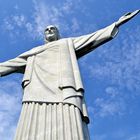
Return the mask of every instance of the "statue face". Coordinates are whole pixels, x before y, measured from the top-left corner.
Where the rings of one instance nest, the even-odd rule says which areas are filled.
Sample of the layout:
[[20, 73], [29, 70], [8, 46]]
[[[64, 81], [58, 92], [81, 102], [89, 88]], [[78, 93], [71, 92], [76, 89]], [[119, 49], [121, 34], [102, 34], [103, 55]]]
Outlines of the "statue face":
[[45, 40], [48, 42], [54, 41], [59, 39], [59, 32], [57, 28], [53, 25], [51, 25], [47, 26], [47, 28], [45, 30]]

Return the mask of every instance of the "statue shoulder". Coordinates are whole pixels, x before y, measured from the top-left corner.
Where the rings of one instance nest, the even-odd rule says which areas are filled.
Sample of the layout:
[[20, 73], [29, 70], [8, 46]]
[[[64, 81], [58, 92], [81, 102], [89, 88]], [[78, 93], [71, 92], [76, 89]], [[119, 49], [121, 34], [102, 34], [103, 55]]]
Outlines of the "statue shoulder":
[[28, 57], [39, 53], [45, 50], [46, 49], [46, 45], [40, 45], [42, 46], [38, 46], [31, 49], [30, 50], [23, 53], [18, 57]]

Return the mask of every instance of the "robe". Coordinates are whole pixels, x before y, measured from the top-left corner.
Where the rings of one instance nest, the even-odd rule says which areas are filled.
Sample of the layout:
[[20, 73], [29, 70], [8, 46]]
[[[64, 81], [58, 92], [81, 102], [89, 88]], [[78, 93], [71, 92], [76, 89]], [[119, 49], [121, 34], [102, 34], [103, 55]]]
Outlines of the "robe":
[[[115, 26], [115, 22], [113, 24], [105, 28], [93, 33], [86, 35], [78, 37], [65, 38], [54, 41], [32, 49], [30, 51], [26, 52], [11, 60], [1, 63], [0, 64], [0, 76], [4, 76], [11, 73], [16, 72], [24, 73], [23, 81], [22, 82], [22, 86], [24, 91], [23, 96], [23, 104], [27, 106], [31, 103], [33, 103], [32, 110], [37, 104], [44, 105], [44, 103], [54, 105], [56, 110], [56, 108], [60, 108], [60, 106], [69, 104], [69, 108], [76, 108], [75, 114], [81, 114], [81, 122], [89, 123], [89, 119], [86, 105], [84, 99], [84, 89], [81, 78], [77, 60], [78, 59], [96, 48], [102, 44], [114, 38], [118, 32], [118, 28]], [[86, 136], [87, 131], [82, 131], [84, 136], [79, 140], [89, 140], [88, 136]], [[29, 112], [30, 108], [24, 107], [28, 110], [24, 109], [23, 114]], [[21, 127], [21, 122], [24, 122], [23, 115], [18, 127], [22, 128]], [[79, 131], [79, 135], [72, 137], [76, 140], [78, 140], [80, 135]], [[16, 137], [16, 140], [18, 140], [19, 133]], [[54, 139], [52, 138], [48, 138], [48, 140]], [[74, 128], [75, 132], [77, 127]], [[65, 139], [63, 136], [61, 139]], [[21, 136], [19, 139], [22, 139]], [[25, 135], [23, 139], [25, 139]], [[54, 136], [54, 134], [51, 135]], [[27, 122], [30, 123], [32, 122]]]

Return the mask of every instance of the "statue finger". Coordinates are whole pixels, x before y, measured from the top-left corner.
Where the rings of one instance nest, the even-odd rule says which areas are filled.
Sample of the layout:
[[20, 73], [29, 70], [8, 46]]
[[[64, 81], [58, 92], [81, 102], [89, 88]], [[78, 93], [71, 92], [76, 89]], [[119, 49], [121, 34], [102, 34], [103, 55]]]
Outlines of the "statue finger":
[[132, 15], [133, 16], [137, 15], [140, 11], [140, 10], [137, 10], [133, 12]]

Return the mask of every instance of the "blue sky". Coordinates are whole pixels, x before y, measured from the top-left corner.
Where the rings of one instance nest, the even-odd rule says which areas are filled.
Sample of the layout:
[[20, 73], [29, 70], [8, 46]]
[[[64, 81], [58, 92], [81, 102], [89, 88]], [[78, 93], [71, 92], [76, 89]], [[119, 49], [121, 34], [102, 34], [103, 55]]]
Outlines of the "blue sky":
[[[79, 63], [81, 70], [82, 77], [86, 91], [85, 96], [89, 112], [91, 122], [89, 126], [91, 138], [91, 140], [140, 140], [140, 83], [140, 15], [139, 15], [121, 27], [119, 33], [115, 39], [101, 46], [92, 52], [88, 54], [79, 60]], [[0, 17], [0, 62], [3, 62], [12, 58], [36, 46], [43, 44], [43, 29], [50, 24], [54, 24], [58, 26], [62, 37], [78, 36], [90, 33], [107, 26], [116, 21], [121, 16], [127, 12], [129, 12], [140, 9], [140, 0], [111, 0], [59, 0], [59, 2], [55, 0], [26, 0], [22, 1], [18, 0], [5, 0], [0, 2], [0, 10], [1, 8]], [[18, 74], [13, 74], [0, 79], [0, 140], [10, 140], [13, 138], [20, 112], [21, 109], [22, 93], [21, 85], [22, 75]]]

